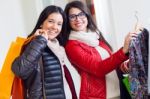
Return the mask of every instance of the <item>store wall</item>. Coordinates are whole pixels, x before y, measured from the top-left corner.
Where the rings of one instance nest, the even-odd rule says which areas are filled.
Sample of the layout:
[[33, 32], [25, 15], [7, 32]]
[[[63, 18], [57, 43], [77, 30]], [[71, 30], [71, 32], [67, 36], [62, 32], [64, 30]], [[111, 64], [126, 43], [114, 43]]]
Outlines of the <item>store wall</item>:
[[11, 42], [15, 40], [17, 36], [25, 37], [30, 33], [34, 26], [37, 19], [37, 17], [42, 8], [42, 4], [41, 0], [1, 0], [0, 7], [0, 28], [1, 26], [0, 33], [0, 40], [1, 44], [0, 53], [0, 71], [4, 61], [5, 57], [11, 43]]
[[15, 39], [16, 35], [25, 36], [26, 36], [26, 34], [24, 26], [23, 16], [22, 11], [21, 2], [18, 0], [12, 0], [14, 1], [6, 0], [1, 0], [0, 7], [0, 25], [1, 29], [0, 30], [0, 40], [1, 44], [0, 53], [0, 67], [2, 66], [4, 59], [4, 58], [9, 47], [11, 41]]
[[39, 16], [39, 15], [43, 9], [47, 6], [52, 4], [55, 5], [61, 6], [63, 9], [65, 5], [67, 1], [68, 0], [1, 0], [0, 7], [0, 28], [1, 26], [0, 33], [0, 40], [1, 44], [0, 53], [0, 71], [1, 69], [5, 58], [10, 45], [12, 41], [15, 41], [16, 37], [19, 36], [23, 37], [27, 37], [27, 35], [31, 32], [34, 27]]
[[103, 34], [107, 40], [112, 46], [114, 50], [114, 51], [123, 46], [124, 39], [127, 33], [134, 30], [135, 25], [137, 21], [135, 17], [135, 11], [139, 12], [137, 14], [139, 21], [140, 25], [141, 23], [143, 27], [149, 28], [150, 26], [150, 14], [148, 11], [149, 8], [150, 10], [150, 5], [149, 7], [150, 1], [148, 0], [94, 0], [95, 5], [96, 9], [96, 15], [98, 26], [103, 33]]
[[143, 27], [149, 28], [150, 26], [150, 12], [149, 14], [148, 9], [150, 9], [150, 5], [149, 7], [150, 1], [148, 0], [110, 0], [111, 7], [113, 15], [114, 27], [116, 35], [116, 40], [118, 48], [119, 47], [123, 45], [124, 38], [127, 33], [131, 31], [134, 31], [134, 28], [137, 22], [137, 20], [135, 16], [135, 12], [137, 12], [136, 16], [138, 17], [139, 23]]
[[[133, 30], [136, 22], [135, 13], [135, 11], [138, 11], [139, 22], [145, 27], [150, 27], [150, 13], [148, 12], [150, 2], [149, 0], [121, 0], [123, 1], [117, 0], [93, 0], [95, 4], [96, 10], [95, 8], [97, 23], [99, 28], [103, 33], [103, 34], [107, 40], [112, 46], [114, 50], [116, 50], [122, 46], [124, 41], [125, 36], [128, 32]], [[18, 36], [22, 36], [25, 37], [31, 32], [33, 28], [36, 23], [38, 16], [45, 6], [52, 4], [60, 6], [64, 8], [66, 3], [72, 0], [12, 0], [14, 1], [8, 0], [1, 0], [0, 7], [0, 13], [1, 11], [0, 18], [0, 28], [1, 26], [0, 33], [0, 40], [1, 44], [0, 53], [0, 71], [3, 64], [7, 52], [11, 42]]]
[[98, 27], [102, 33], [105, 38], [108, 42], [113, 48], [113, 49], [117, 47], [115, 38], [115, 33], [113, 20], [112, 13], [113, 13], [111, 9], [111, 5], [109, 0], [94, 0], [94, 6], [95, 10], [96, 22]]

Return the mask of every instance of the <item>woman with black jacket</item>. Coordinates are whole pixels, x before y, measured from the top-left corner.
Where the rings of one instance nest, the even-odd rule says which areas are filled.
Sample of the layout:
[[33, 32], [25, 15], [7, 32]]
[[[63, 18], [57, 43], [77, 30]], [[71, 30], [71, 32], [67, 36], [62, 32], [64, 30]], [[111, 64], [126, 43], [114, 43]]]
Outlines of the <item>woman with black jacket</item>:
[[32, 40], [26, 45], [25, 45], [23, 50], [20, 56], [15, 59], [12, 65], [12, 70], [16, 76], [20, 77], [23, 80], [25, 89], [25, 99], [72, 99], [77, 99], [76, 90], [74, 87], [74, 82], [77, 73], [73, 67], [70, 64], [66, 56], [64, 48], [61, 46], [65, 44], [64, 43], [63, 39], [62, 39], [65, 27], [65, 15], [62, 9], [59, 7], [51, 5], [45, 8], [40, 15], [36, 25], [32, 32], [28, 37], [34, 36]]

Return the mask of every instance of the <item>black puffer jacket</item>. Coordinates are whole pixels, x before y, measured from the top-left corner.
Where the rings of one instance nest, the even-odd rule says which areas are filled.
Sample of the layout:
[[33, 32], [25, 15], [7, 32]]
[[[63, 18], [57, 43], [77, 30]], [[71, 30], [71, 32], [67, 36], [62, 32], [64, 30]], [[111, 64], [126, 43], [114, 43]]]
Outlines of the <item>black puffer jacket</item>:
[[[50, 54], [52, 52], [49, 50], [49, 52], [45, 52], [46, 50], [45, 49], [47, 48], [46, 46], [47, 46], [47, 42], [45, 38], [41, 36], [38, 36], [29, 43], [25, 48], [24, 51], [22, 53], [19, 57], [15, 59], [15, 61], [13, 62], [13, 64], [12, 64], [12, 70], [15, 73], [15, 75], [19, 76], [20, 78], [24, 80], [24, 83], [25, 83], [25, 89], [26, 89], [25, 92], [27, 92], [25, 93], [26, 96], [25, 96], [26, 98], [25, 99], [43, 99], [44, 98], [45, 99], [44, 97], [44, 95], [46, 95], [47, 98], [48, 98], [52, 96], [51, 93], [46, 94], [47, 93], [47, 91], [53, 90], [55, 88], [49, 87], [50, 85], [49, 83], [46, 83], [46, 82], [48, 82], [48, 80], [52, 79], [52, 78], [49, 78], [49, 76], [46, 76], [45, 73], [41, 72], [42, 70], [41, 70], [41, 66], [40, 65], [43, 65], [46, 66], [46, 67], [43, 68], [44, 71], [44, 68], [49, 68], [50, 69], [52, 66], [55, 67], [56, 64], [57, 66], [59, 65], [60, 66], [60, 64], [58, 60], [54, 54]], [[64, 90], [63, 90], [63, 86], [62, 86], [63, 85], [63, 80], [60, 80], [60, 82], [62, 82], [60, 86], [60, 89], [62, 89], [62, 90], [59, 91], [63, 92], [63, 93], [60, 93], [62, 95], [61, 98], [59, 97], [55, 99], [65, 99]], [[54, 72], [54, 70], [53, 71], [48, 71], [49, 74], [51, 74], [50, 77], [52, 77], [53, 76], [53, 79], [55, 75], [52, 74], [52, 72]], [[49, 63], [52, 63], [52, 61], [57, 61], [57, 63], [52, 65], [52, 64], [49, 64]], [[40, 61], [42, 56], [43, 57], [43, 59], [46, 59], [47, 61]], [[43, 79], [47, 79], [47, 78], [45, 78], [45, 77], [48, 77], [49, 79], [48, 79], [47, 81], [45, 80], [45, 82], [42, 81]], [[52, 58], [53, 57], [55, 60], [47, 60], [48, 59]], [[55, 97], [59, 95], [58, 91], [56, 95], [54, 95]], [[59, 72], [60, 76], [61, 76], [62, 73], [61, 73], [61, 70], [60, 70], [60, 73]], [[44, 88], [45, 90], [43, 91], [43, 85], [45, 85], [44, 87], [46, 87]], [[48, 55], [45, 55], [43, 53], [47, 53]], [[58, 79], [54, 79], [53, 81], [56, 80], [58, 81]], [[45, 76], [44, 78], [42, 78], [44, 74]], [[47, 86], [46, 84], [48, 84]], [[43, 93], [45, 94], [43, 95]], [[48, 88], [48, 89], [45, 89]], [[46, 93], [43, 92], [46, 92]], [[42, 64], [41, 63], [42, 62]]]

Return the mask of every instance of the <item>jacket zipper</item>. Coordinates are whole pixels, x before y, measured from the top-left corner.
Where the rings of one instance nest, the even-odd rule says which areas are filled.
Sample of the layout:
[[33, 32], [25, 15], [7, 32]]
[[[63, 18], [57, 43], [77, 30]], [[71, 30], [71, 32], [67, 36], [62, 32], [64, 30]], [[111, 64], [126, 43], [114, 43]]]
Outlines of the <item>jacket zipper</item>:
[[43, 92], [42, 90], [43, 94], [43, 99], [46, 99], [45, 89], [44, 84], [44, 75], [43, 62], [42, 57], [41, 55], [40, 62], [40, 66], [41, 74], [42, 84], [42, 88]]

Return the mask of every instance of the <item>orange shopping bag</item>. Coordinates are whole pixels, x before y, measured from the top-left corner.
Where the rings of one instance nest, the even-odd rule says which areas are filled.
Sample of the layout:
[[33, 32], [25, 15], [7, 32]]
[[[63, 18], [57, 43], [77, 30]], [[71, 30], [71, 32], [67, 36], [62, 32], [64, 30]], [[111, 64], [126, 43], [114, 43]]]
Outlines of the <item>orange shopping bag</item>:
[[[2, 69], [0, 73], [0, 99], [10, 99], [11, 95], [11, 91], [13, 95], [12, 94], [12, 98], [13, 98], [14, 99], [13, 96], [14, 97], [18, 94], [19, 94], [17, 98], [16, 99], [22, 99], [24, 98], [20, 98], [24, 96], [23, 95], [22, 89], [23, 90], [21, 85], [22, 83], [21, 79], [16, 77], [11, 70], [11, 66], [13, 61], [14, 61], [15, 58], [19, 56], [22, 49], [22, 47], [23, 45], [28, 43], [33, 37], [31, 37], [28, 39], [20, 37], [17, 37], [16, 41], [11, 43], [10, 47], [6, 56], [4, 63], [2, 67]], [[13, 85], [13, 89], [12, 91], [12, 87]], [[17, 93], [17, 94], [15, 93], [16, 91]]]

